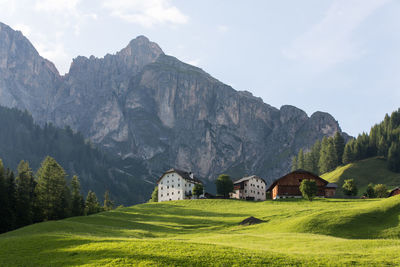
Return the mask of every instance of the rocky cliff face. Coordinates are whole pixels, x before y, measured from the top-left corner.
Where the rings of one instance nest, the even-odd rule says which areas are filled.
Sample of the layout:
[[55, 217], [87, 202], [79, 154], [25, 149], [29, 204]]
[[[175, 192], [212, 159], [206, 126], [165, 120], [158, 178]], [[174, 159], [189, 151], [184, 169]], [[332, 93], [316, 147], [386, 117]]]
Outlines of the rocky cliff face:
[[[107, 55], [103, 58], [81, 57], [74, 59], [69, 72], [61, 78], [51, 63], [41, 58], [25, 38], [19, 33], [14, 33], [20, 40], [15, 37], [6, 42], [3, 41], [4, 30], [0, 30], [0, 60], [1, 64], [0, 89], [2, 105], [27, 108], [38, 122], [49, 121], [59, 126], [69, 125], [105, 149], [124, 158], [130, 157], [143, 159], [155, 175], [171, 167], [190, 170], [207, 179], [215, 179], [218, 174], [225, 172], [238, 176], [246, 174], [257, 174], [269, 180], [275, 179], [289, 169], [290, 159], [300, 148], [308, 148], [318, 139], [341, 130], [334, 118], [327, 113], [317, 112], [310, 117], [303, 111], [293, 106], [284, 106], [279, 109], [272, 107], [250, 93], [237, 91], [215, 79], [201, 69], [184, 63], [173, 57], [165, 55], [158, 46], [142, 36], [132, 40], [128, 46], [114, 55]], [[13, 62], [21, 62], [12, 69], [8, 63], [11, 57]], [[18, 53], [28, 53], [23, 57], [17, 57]]]
[[49, 108], [53, 100], [52, 98], [53, 92], [60, 84], [61, 78], [53, 63], [41, 57], [29, 41], [23, 36], [21, 32], [12, 30], [9, 26], [0, 23], [0, 105], [10, 107], [15, 107], [29, 110], [37, 121], [43, 121], [47, 119]]

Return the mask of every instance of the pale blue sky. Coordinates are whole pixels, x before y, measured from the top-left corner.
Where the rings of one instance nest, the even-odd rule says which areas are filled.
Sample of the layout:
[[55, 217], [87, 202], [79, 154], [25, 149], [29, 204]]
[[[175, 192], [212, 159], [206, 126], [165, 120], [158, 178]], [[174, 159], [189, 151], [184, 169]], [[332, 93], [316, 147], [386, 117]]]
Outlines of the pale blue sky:
[[304, 110], [310, 115], [317, 110], [329, 112], [338, 120], [343, 130], [353, 135], [366, 131], [383, 117], [400, 106], [400, 1], [394, 0], [302, 0], [282, 0], [278, 1], [256, 0], [249, 1], [229, 0], [210, 1], [166, 0], [116, 0], [112, 1], [72, 0], [18, 0], [0, 0], [0, 21], [20, 30], [27, 36], [42, 55], [54, 62], [61, 73], [67, 72], [72, 59], [78, 55], [103, 57], [106, 53], [114, 53], [127, 45], [129, 41], [139, 35], [144, 35], [160, 45], [164, 52], [191, 64], [199, 66], [216, 78], [238, 90], [247, 90], [260, 97], [267, 103], [277, 107], [287, 104], [294, 105]]

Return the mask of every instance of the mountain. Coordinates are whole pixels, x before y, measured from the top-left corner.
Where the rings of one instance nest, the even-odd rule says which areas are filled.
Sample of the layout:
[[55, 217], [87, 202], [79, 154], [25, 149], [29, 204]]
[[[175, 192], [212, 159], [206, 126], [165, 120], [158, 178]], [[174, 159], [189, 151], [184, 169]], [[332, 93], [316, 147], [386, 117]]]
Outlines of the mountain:
[[387, 161], [382, 157], [374, 157], [362, 160], [342, 166], [340, 166], [333, 171], [320, 176], [330, 182], [338, 184], [337, 196], [343, 196], [342, 186], [345, 179], [354, 179], [355, 182], [358, 188], [358, 196], [362, 196], [364, 194], [369, 183], [378, 184], [385, 184], [389, 190], [390, 189], [400, 186], [400, 173], [393, 172], [387, 169]]
[[246, 174], [257, 174], [271, 181], [290, 169], [290, 157], [301, 148], [307, 149], [317, 140], [341, 130], [337, 121], [329, 113], [317, 112], [310, 117], [303, 111], [293, 106], [284, 106], [279, 109], [270, 106], [248, 92], [237, 91], [214, 78], [201, 69], [184, 63], [173, 57], [164, 54], [160, 47], [143, 36], [135, 38], [125, 48], [113, 55], [109, 54], [102, 58], [80, 56], [74, 59], [67, 75], [60, 76], [52, 64], [41, 57], [25, 37], [1, 23], [0, 34], [0, 60], [3, 73], [0, 77], [0, 96], [8, 96], [0, 104], [29, 110], [35, 121], [42, 125], [46, 122], [51, 122], [60, 127], [70, 126], [74, 130], [79, 132], [106, 151], [121, 157], [142, 160], [151, 172], [150, 178], [153, 182], [161, 172], [171, 167], [190, 170], [207, 180], [211, 180], [224, 171], [236, 177]]
[[78, 175], [80, 179], [82, 190], [85, 196], [89, 190], [94, 191], [101, 200], [106, 190], [109, 190], [112, 198], [116, 203], [125, 205], [147, 201], [154, 185], [144, 180], [148, 177], [148, 172], [142, 161], [133, 159], [127, 159], [123, 160], [117, 157], [111, 156], [104, 153], [85, 140], [81, 134], [73, 132], [69, 127], [62, 129], [56, 127], [50, 124], [46, 124], [42, 127], [34, 123], [32, 116], [25, 112], [14, 109], [0, 107], [0, 157], [3, 161], [5, 166], [10, 168], [16, 171], [18, 163], [23, 159], [29, 162], [32, 169], [36, 172], [39, 167], [42, 160], [48, 155], [54, 157], [65, 169], [71, 180], [72, 175]]

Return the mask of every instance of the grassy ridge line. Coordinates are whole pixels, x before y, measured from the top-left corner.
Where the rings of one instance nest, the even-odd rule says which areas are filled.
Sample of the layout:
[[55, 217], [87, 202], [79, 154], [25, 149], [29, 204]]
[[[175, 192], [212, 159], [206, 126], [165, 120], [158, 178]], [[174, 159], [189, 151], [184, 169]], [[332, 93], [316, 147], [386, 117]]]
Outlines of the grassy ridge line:
[[[232, 265], [264, 265], [268, 264], [283, 265], [376, 265], [394, 265], [400, 261], [400, 233], [399, 229], [400, 209], [400, 196], [383, 200], [347, 200], [319, 199], [312, 203], [301, 200], [252, 202], [229, 200], [199, 200], [144, 204], [102, 213], [87, 217], [76, 217], [60, 221], [41, 223], [0, 235], [0, 247], [5, 249], [0, 250], [0, 265], [40, 266], [101, 265], [117, 266], [136, 265], [177, 265], [181, 266]], [[239, 226], [239, 222], [250, 215], [265, 219], [266, 223], [247, 227]], [[373, 234], [365, 231], [371, 226], [378, 227]], [[333, 236], [344, 236], [348, 238], [371, 238], [362, 240], [338, 238]], [[312, 233], [325, 231], [331, 236]], [[356, 222], [360, 226], [354, 229], [352, 222]], [[370, 222], [361, 216], [371, 217]]]
[[369, 183], [378, 184], [385, 184], [390, 189], [395, 187], [400, 186], [400, 173], [396, 173], [391, 171], [387, 169], [387, 163], [385, 159], [377, 157], [367, 159], [348, 164], [347, 165], [338, 167], [334, 171], [321, 175], [322, 178], [330, 182], [338, 184], [338, 188], [337, 193], [338, 196], [344, 196], [341, 188], [343, 184], [345, 179], [354, 179], [357, 185], [359, 190], [358, 195], [361, 196], [365, 191]]

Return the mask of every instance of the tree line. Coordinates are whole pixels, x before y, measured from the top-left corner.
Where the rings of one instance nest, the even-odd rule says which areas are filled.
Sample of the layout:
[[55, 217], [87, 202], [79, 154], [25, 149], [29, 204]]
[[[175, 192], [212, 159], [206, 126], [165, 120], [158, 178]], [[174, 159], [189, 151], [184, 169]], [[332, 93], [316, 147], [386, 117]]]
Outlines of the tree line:
[[390, 115], [386, 114], [384, 119], [381, 123], [374, 125], [371, 129], [369, 134], [365, 133], [360, 134], [357, 138], [351, 140], [345, 144], [345, 140], [341, 134], [337, 132], [333, 137], [324, 137], [321, 141], [317, 141], [307, 153], [300, 149], [297, 156], [292, 158], [292, 170], [299, 169], [303, 169], [318, 174], [322, 174], [333, 170], [340, 165], [345, 165], [353, 162], [371, 157], [378, 156], [384, 157], [387, 161], [388, 169], [395, 172], [400, 172], [400, 108]]
[[85, 200], [81, 193], [80, 182], [78, 176], [74, 176], [68, 181], [66, 172], [60, 164], [58, 164], [54, 158], [47, 156], [42, 162], [38, 170], [35, 175], [27, 161], [21, 161], [17, 168], [17, 175], [15, 176], [14, 172], [4, 166], [2, 160], [0, 160], [0, 233], [5, 232], [38, 222], [61, 219], [74, 216], [90, 215], [105, 210], [111, 210], [114, 205], [110, 198], [108, 191], [105, 192], [104, 199], [104, 205], [101, 206], [95, 193], [89, 190]]

